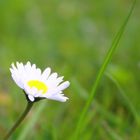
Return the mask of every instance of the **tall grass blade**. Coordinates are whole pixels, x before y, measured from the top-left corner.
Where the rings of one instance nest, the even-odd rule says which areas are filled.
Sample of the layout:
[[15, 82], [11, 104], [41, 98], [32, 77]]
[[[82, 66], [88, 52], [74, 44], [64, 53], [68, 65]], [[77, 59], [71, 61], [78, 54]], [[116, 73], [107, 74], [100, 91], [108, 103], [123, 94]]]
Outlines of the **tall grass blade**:
[[107, 53], [107, 54], [101, 67], [97, 76], [94, 84], [92, 88], [91, 92], [83, 110], [80, 114], [80, 116], [76, 126], [76, 128], [72, 137], [72, 140], [78, 140], [79, 138], [78, 139], [81, 129], [82, 129], [82, 125], [84, 121], [84, 119], [89, 108], [94, 98], [96, 90], [100, 82], [106, 68], [109, 63], [110, 62], [113, 55], [115, 51], [122, 36], [126, 26], [134, 9], [136, 1], [137, 0], [134, 0], [134, 1], [131, 8], [129, 13], [120, 29], [116, 35], [108, 52]]
[[[94, 101], [94, 110], [95, 110], [94, 112], [92, 111], [87, 114], [86, 118], [83, 123], [81, 128], [81, 132], [84, 131], [84, 127], [85, 129], [94, 117], [97, 114], [95, 113], [99, 113], [100, 115], [105, 117], [105, 119], [110, 120], [108, 121], [116, 125], [118, 125], [121, 121], [121, 119], [117, 116], [105, 109], [104, 106], [103, 106], [100, 104], [95, 100]], [[71, 81], [72, 82], [71, 86], [74, 92], [78, 94], [81, 98], [87, 101], [88, 93], [80, 84], [77, 80], [76, 78], [72, 78]], [[113, 131], [113, 135], [119, 135], [114, 131]]]
[[135, 119], [138, 125], [139, 124], [140, 126], [140, 119], [139, 115], [134, 106], [126, 95], [125, 91], [123, 89], [117, 79], [112, 75], [108, 73], [106, 73], [106, 75], [116, 86], [119, 90], [121, 95], [121, 97], [122, 97], [126, 107], [128, 108], [128, 111], [129, 109]]
[[103, 123], [102, 121], [102, 124], [104, 128], [105, 131], [107, 132], [111, 139], [116, 140], [124, 140], [111, 128], [110, 128], [108, 124], [106, 124], [108, 123], [104, 121]]

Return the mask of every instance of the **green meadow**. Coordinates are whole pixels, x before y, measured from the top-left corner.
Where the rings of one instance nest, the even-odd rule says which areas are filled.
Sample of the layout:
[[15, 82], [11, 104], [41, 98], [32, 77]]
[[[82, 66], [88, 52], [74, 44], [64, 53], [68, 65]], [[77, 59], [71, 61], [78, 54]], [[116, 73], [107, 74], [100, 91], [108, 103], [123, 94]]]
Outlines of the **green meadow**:
[[[133, 2], [132, 0], [80, 0], [20, 0], [0, 0], [0, 140], [3, 140], [3, 138], [19, 117], [25, 108], [27, 102], [23, 92], [15, 83], [12, 79], [9, 69], [12, 63], [19, 62], [26, 64], [27, 60], [36, 65], [43, 71], [46, 67], [51, 67], [52, 72], [57, 72], [60, 76], [64, 76], [64, 80], [70, 81], [71, 85], [63, 93], [70, 99], [66, 102], [62, 103], [57, 101], [45, 99], [35, 103], [35, 104], [30, 112], [9, 139], [10, 140], [140, 140], [140, 1], [137, 1], [132, 13], [127, 22], [127, 18], [131, 9]], [[112, 45], [113, 40], [116, 42]], [[112, 53], [110, 48], [113, 48]]]

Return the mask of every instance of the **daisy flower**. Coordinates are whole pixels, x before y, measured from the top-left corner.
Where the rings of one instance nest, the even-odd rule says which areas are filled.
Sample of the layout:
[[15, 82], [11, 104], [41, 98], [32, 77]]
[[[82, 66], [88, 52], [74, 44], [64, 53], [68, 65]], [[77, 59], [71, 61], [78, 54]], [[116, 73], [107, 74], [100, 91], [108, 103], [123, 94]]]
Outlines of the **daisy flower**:
[[70, 84], [69, 81], [62, 82], [63, 80], [63, 76], [59, 78], [57, 73], [51, 73], [51, 68], [46, 68], [42, 73], [41, 71], [38, 67], [37, 69], [35, 64], [32, 65], [30, 62], [28, 62], [24, 65], [23, 63], [16, 62], [16, 65], [12, 64], [10, 69], [12, 77], [15, 82], [20, 88], [24, 90], [25, 93], [27, 98], [32, 102], [36, 101], [39, 99], [47, 98], [48, 99], [55, 100], [63, 102], [65, 102], [68, 98], [63, 95], [65, 94], [62, 94], [62, 91], [67, 88]]

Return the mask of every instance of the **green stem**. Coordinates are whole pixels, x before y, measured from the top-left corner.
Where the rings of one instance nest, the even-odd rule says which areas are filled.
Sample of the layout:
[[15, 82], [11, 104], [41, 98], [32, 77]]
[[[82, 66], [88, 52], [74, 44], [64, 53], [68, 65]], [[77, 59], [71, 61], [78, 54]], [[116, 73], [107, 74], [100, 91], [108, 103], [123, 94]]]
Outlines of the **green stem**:
[[27, 105], [24, 111], [20, 117], [9, 131], [6, 135], [5, 134], [4, 140], [8, 140], [8, 139], [16, 129], [24, 119], [31, 109], [33, 105], [33, 102], [28, 101]]

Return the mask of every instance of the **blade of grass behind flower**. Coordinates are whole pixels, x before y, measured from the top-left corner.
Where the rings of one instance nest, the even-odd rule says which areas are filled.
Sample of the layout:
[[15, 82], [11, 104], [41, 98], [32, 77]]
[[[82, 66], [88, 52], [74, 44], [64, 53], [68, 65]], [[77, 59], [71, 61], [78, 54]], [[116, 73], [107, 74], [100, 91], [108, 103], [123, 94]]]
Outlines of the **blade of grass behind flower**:
[[33, 115], [32, 119], [30, 119], [24, 127], [22, 131], [21, 132], [21, 133], [17, 139], [20, 140], [25, 140], [30, 132], [31, 131], [38, 120], [38, 118], [39, 118], [41, 113], [46, 106], [46, 102], [42, 102], [44, 101], [40, 102], [40, 103], [36, 109], [36, 110]]
[[80, 116], [76, 126], [76, 128], [72, 137], [72, 140], [77, 140], [79, 136], [79, 134], [81, 130], [84, 120], [84, 119], [89, 108], [94, 98], [96, 90], [100, 82], [106, 68], [109, 63], [110, 62], [113, 55], [115, 51], [122, 36], [124, 32], [126, 26], [134, 9], [136, 1], [137, 0], [134, 0], [134, 1], [131, 8], [129, 13], [120, 29], [116, 35], [108, 52], [100, 69], [94, 84], [92, 88], [91, 92], [83, 110], [80, 114], [79, 116]]
[[108, 124], [106, 123], [108, 122], [103, 121], [102, 123], [102, 127], [103, 126], [105, 131], [107, 132], [111, 139], [116, 140], [124, 140], [111, 128], [110, 128]]
[[131, 110], [130, 111], [134, 117], [138, 125], [139, 124], [140, 126], [140, 120], [139, 115], [134, 106], [126, 95], [125, 91], [123, 89], [118, 81], [115, 77], [115, 76], [112, 75], [108, 73], [106, 73], [106, 76], [116, 85], [120, 92], [119, 92], [121, 96], [122, 97], [126, 107], [129, 109], [127, 110]]
[[[113, 122], [112, 123], [117, 125], [121, 123], [119, 122], [123, 121], [117, 116], [107, 110], [95, 100], [94, 101], [94, 110], [96, 111], [92, 111], [87, 114], [85, 121], [84, 120], [81, 130], [82, 133], [84, 130], [84, 128], [86, 128], [96, 114], [98, 112], [102, 117], [103, 115], [105, 119], [109, 120], [109, 122]], [[72, 85], [71, 83], [72, 90], [73, 88], [74, 93], [76, 93], [83, 99], [87, 101], [88, 97], [88, 93], [80, 84], [77, 80], [76, 78], [72, 78], [71, 81]], [[112, 129], [113, 134], [110, 135], [114, 135], [117, 136], [118, 134], [114, 131]], [[118, 136], [118, 137], [122, 138], [119, 136]]]

